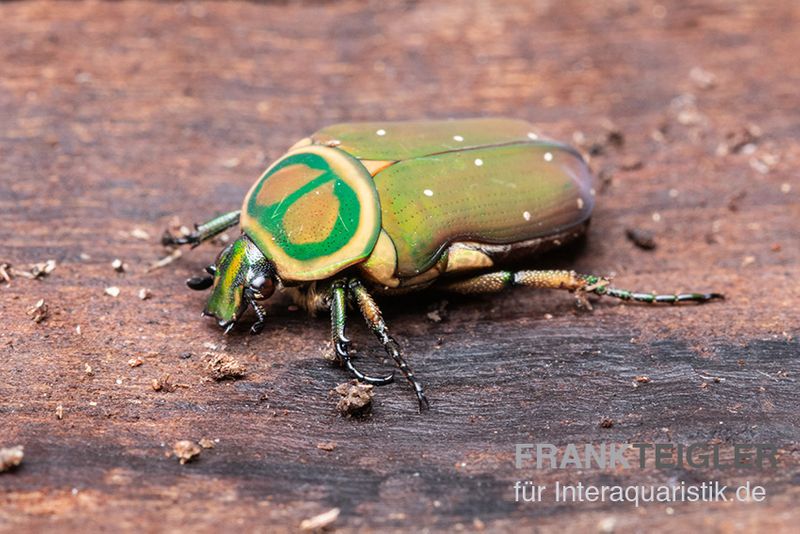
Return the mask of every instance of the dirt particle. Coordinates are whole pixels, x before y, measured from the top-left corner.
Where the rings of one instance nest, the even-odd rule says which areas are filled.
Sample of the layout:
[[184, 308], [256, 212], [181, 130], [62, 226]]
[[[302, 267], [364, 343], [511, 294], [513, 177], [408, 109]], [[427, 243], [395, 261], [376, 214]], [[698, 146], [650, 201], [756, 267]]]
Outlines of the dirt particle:
[[170, 374], [166, 374], [158, 378], [152, 379], [151, 384], [152, 389], [157, 392], [173, 392], [178, 387], [170, 381]]
[[183, 440], [176, 442], [173, 446], [173, 455], [178, 458], [181, 465], [185, 464], [197, 458], [202, 450], [200, 446], [192, 441], [188, 440]]
[[335, 450], [337, 446], [337, 442], [319, 442], [321, 443], [317, 443], [316, 447], [321, 450], [330, 452], [331, 451]]
[[151, 298], [152, 294], [150, 290], [146, 288], [140, 288], [138, 292], [138, 298], [141, 300], [147, 300]]
[[435, 323], [439, 323], [447, 321], [448, 317], [447, 310], [448, 300], [442, 300], [441, 302], [435, 303], [429, 307], [429, 311], [426, 315], [429, 320]]
[[134, 228], [130, 233], [133, 238], [141, 240], [146, 241], [150, 240], [150, 236], [145, 230], [138, 228]]
[[606, 417], [601, 420], [600, 425], [601, 428], [612, 428], [614, 424], [614, 423], [613, 419]]
[[619, 168], [624, 171], [632, 171], [641, 169], [644, 165], [643, 161], [638, 156], [630, 155], [623, 158], [619, 163]]
[[168, 255], [159, 259], [152, 263], [144, 272], [148, 273], [158, 269], [162, 268], [170, 264], [182, 256], [182, 252], [180, 249], [176, 248]]
[[338, 394], [341, 398], [337, 404], [337, 410], [342, 414], [348, 416], [363, 416], [371, 410], [374, 393], [373, 391], [374, 387], [369, 384], [363, 384], [355, 379], [338, 385], [333, 391]]
[[87, 363], [85, 363], [84, 366], [84, 372], [86, 376], [92, 376], [95, 374], [91, 365]]
[[127, 363], [132, 368], [133, 368], [141, 366], [144, 362], [141, 358], [130, 358]]
[[11, 281], [11, 276], [9, 272], [10, 265], [6, 263], [0, 263], [0, 280], [5, 281], [9, 285]]
[[105, 288], [104, 292], [105, 294], [115, 298], [119, 296], [120, 292], [120, 288], [115, 286], [110, 286]]
[[638, 383], [650, 383], [651, 381], [650, 377], [645, 375], [639, 375], [635, 377], [635, 381]]
[[211, 449], [215, 448], [215, 442], [212, 440], [208, 438], [203, 438], [199, 440], [198, 444], [204, 449]]
[[712, 73], [698, 66], [691, 68], [689, 75], [692, 82], [700, 89], [707, 90], [716, 86], [716, 76]]
[[648, 230], [637, 228], [626, 228], [625, 233], [627, 238], [638, 247], [644, 250], [654, 250], [657, 246], [653, 232]]
[[727, 206], [728, 210], [734, 212], [738, 211], [740, 202], [747, 196], [747, 192], [743, 190], [740, 190], [728, 199]]
[[35, 278], [42, 278], [52, 273], [55, 269], [57, 265], [55, 260], [50, 259], [44, 262], [37, 263], [30, 265], [30, 271], [31, 275]]
[[27, 310], [27, 313], [34, 322], [38, 324], [44, 321], [49, 315], [49, 309], [44, 299], [41, 299], [32, 306]]
[[123, 261], [117, 258], [112, 261], [111, 265], [114, 270], [119, 273], [123, 273], [127, 270], [127, 265], [122, 262]]
[[23, 446], [15, 446], [13, 447], [0, 449], [0, 473], [9, 471], [20, 465], [24, 457]]
[[55, 413], [58, 420], [62, 420], [64, 415], [64, 410], [63, 406], [60, 402], [56, 407]]
[[225, 354], [214, 354], [205, 366], [209, 370], [212, 378], [217, 381], [230, 380], [238, 379], [244, 377], [246, 373], [246, 367], [233, 357]]
[[779, 243], [772, 243], [770, 247], [770, 250], [773, 252], [780, 252], [782, 249], [782, 245]]
[[744, 152], [752, 153], [755, 149], [755, 145], [759, 140], [762, 134], [761, 129], [754, 125], [751, 124], [727, 131], [723, 142], [717, 147], [716, 152], [717, 156], [722, 156]]
[[325, 512], [304, 520], [300, 524], [300, 529], [303, 531], [319, 531], [333, 524], [338, 518], [340, 514], [340, 508], [333, 508]]

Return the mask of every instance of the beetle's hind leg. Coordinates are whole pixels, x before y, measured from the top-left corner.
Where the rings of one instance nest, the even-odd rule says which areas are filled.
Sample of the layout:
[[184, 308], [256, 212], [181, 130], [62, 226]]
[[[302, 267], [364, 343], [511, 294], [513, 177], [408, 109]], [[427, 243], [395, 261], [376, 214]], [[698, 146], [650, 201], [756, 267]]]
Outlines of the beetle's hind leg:
[[216, 217], [200, 225], [195, 224], [195, 231], [185, 236], [173, 236], [167, 229], [162, 236], [162, 245], [166, 246], [191, 245], [193, 248], [223, 232], [239, 223], [241, 210], [235, 210]]
[[439, 287], [446, 290], [464, 294], [486, 293], [497, 292], [510, 287], [527, 287], [557, 289], [564, 289], [574, 292], [582, 303], [589, 305], [585, 300], [585, 294], [590, 293], [627, 300], [650, 303], [661, 303], [702, 302], [725, 298], [721, 293], [697, 293], [661, 294], [631, 291], [612, 287], [608, 278], [594, 275], [578, 274], [573, 271], [559, 270], [524, 270], [515, 272], [509, 271], [500, 271], [488, 273], [465, 279], [447, 283]]
[[358, 279], [352, 279], [349, 283], [349, 288], [368, 326], [376, 336], [384, 348], [388, 355], [392, 357], [398, 367], [413, 387], [419, 403], [420, 412], [430, 407], [426, 397], [421, 383], [416, 377], [400, 353], [400, 348], [397, 342], [389, 335], [387, 327], [382, 317], [381, 311], [368, 291]]
[[346, 290], [346, 281], [343, 279], [333, 282], [331, 289], [330, 302], [332, 337], [333, 344], [336, 356], [341, 365], [359, 380], [372, 385], [385, 385], [394, 381], [394, 373], [383, 377], [373, 377], [366, 375], [357, 369], [353, 364], [350, 352], [350, 340], [345, 336], [347, 299]]

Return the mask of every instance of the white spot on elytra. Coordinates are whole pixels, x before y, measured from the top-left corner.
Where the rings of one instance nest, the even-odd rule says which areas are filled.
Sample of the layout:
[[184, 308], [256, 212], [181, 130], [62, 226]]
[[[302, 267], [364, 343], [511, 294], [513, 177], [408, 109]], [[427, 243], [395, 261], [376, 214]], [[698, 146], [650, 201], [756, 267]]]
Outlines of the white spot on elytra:
[[526, 221], [530, 221], [531, 217], [531, 215], [529, 211], [524, 211], [523, 213], [523, 217]]
[[432, 197], [433, 195], [433, 191], [429, 189], [425, 189], [423, 192], [425, 196]]
[[474, 161], [474, 164], [477, 166], [482, 166], [484, 162], [483, 161], [482, 159], [478, 158], [477, 157]]
[[380, 129], [376, 131], [376, 135], [381, 136], [387, 135], [386, 134], [386, 130], [382, 129]]
[[544, 155], [544, 160], [549, 162], [553, 160], [553, 154], [550, 152], [546, 152]]
[[529, 132], [527, 135], [529, 139], [533, 140], [537, 140], [539, 137], [536, 133], [532, 132]]
[[464, 138], [463, 137], [459, 135], [455, 135], [454, 137], [453, 135], [453, 140], [459, 142], [463, 142], [464, 140]]
[[584, 202], [582, 198], [578, 198], [576, 202], [577, 204], [578, 210], [583, 209], [584, 205]]

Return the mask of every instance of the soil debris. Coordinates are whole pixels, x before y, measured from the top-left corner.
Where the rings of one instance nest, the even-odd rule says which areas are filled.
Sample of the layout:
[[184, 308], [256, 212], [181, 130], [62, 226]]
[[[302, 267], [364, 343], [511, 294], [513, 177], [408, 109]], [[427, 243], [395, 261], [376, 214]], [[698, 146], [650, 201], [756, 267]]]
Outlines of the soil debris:
[[203, 438], [199, 440], [198, 444], [204, 449], [211, 449], [215, 448], [215, 442], [212, 440], [208, 438]]
[[6, 263], [0, 263], [0, 280], [5, 281], [9, 285], [11, 281], [11, 276], [9, 272], [10, 268], [10, 265]]
[[32, 306], [27, 310], [27, 313], [34, 322], [38, 324], [45, 320], [49, 315], [49, 309], [44, 299], [41, 299]]
[[130, 235], [136, 239], [147, 241], [150, 240], [150, 235], [144, 230], [140, 228], [133, 228], [135, 229], [131, 230]]
[[62, 420], [63, 419], [64, 411], [63, 405], [59, 403], [56, 407], [55, 413], [58, 420]]
[[112, 261], [111, 265], [114, 270], [119, 273], [123, 273], [127, 270], [127, 265], [122, 262], [123, 261], [117, 258]]
[[206, 366], [214, 380], [218, 381], [239, 379], [246, 375], [246, 367], [233, 357], [225, 354], [214, 354], [208, 362]]
[[149, 289], [145, 288], [141, 288], [138, 292], [138, 298], [141, 300], [147, 300], [151, 298], [152, 294], [152, 293]]
[[55, 269], [57, 265], [56, 260], [49, 259], [44, 262], [36, 263], [31, 265], [29, 271], [33, 278], [42, 278], [52, 273]]
[[120, 294], [120, 288], [116, 286], [109, 286], [111, 287], [106, 287], [104, 291], [105, 294], [115, 298], [119, 296]]
[[127, 363], [131, 368], [135, 368], [140, 366], [144, 363], [142, 359], [140, 358], [130, 358]]
[[340, 514], [340, 508], [333, 508], [325, 512], [304, 520], [300, 524], [300, 530], [308, 532], [319, 531], [333, 524], [338, 518]]
[[170, 264], [182, 256], [182, 250], [177, 248], [166, 256], [152, 263], [144, 272], [149, 273], [153, 271], [164, 267]]
[[154, 391], [159, 392], [172, 392], [177, 389], [177, 385], [173, 384], [170, 378], [171, 374], [166, 374], [158, 378], [153, 379], [151, 382], [151, 386]]
[[648, 230], [637, 228], [627, 228], [625, 231], [626, 237], [634, 244], [638, 247], [644, 250], [654, 250], [657, 246], [653, 232]]
[[696, 66], [690, 70], [689, 76], [692, 82], [700, 89], [707, 90], [715, 87], [717, 82], [716, 77], [714, 74], [698, 66]]
[[447, 299], [442, 301], [435, 303], [429, 307], [429, 311], [426, 315], [429, 320], [435, 323], [439, 323], [447, 321], [448, 317], [447, 309], [448, 303]]
[[4, 448], [0, 449], [0, 473], [9, 471], [20, 465], [24, 457], [24, 451], [22, 446], [13, 446], [15, 447]]
[[728, 210], [736, 213], [739, 209], [739, 203], [747, 196], [747, 192], [744, 190], [740, 190], [728, 199], [727, 206]]
[[742, 152], [751, 152], [755, 150], [755, 146], [763, 134], [761, 130], [757, 125], [749, 124], [726, 132], [723, 142], [717, 148], [715, 153], [719, 156], [724, 156], [730, 154], [736, 154]]
[[316, 447], [321, 450], [330, 452], [331, 451], [335, 450], [337, 446], [337, 442], [323, 442], [317, 443]]
[[641, 169], [644, 165], [642, 159], [637, 156], [630, 155], [623, 158], [619, 163], [619, 168], [624, 171], [632, 171]]
[[176, 442], [173, 446], [173, 455], [178, 458], [181, 465], [183, 465], [197, 458], [202, 450], [200, 446], [192, 441], [188, 440], [183, 440]]
[[342, 397], [337, 404], [337, 410], [342, 414], [348, 416], [355, 417], [364, 415], [371, 410], [374, 395], [373, 386], [369, 384], [363, 384], [355, 379], [338, 385], [333, 391]]
[[614, 424], [614, 423], [613, 419], [606, 417], [601, 420], [600, 425], [601, 428], [612, 428]]

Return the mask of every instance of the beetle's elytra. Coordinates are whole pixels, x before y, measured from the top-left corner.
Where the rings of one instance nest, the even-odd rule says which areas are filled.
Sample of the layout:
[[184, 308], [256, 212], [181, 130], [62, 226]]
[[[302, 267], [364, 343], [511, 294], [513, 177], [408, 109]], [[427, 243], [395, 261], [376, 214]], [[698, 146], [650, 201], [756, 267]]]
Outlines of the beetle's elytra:
[[240, 223], [242, 235], [220, 253], [214, 265], [207, 267], [210, 276], [190, 279], [187, 283], [193, 289], [213, 288], [204, 313], [215, 317], [228, 331], [250, 306], [259, 318], [250, 330], [257, 334], [267, 315], [261, 303], [277, 289], [289, 291], [298, 304], [310, 311], [331, 310], [333, 342], [339, 362], [361, 381], [380, 385], [393, 381], [393, 374], [381, 377], [366, 376], [353, 365], [344, 323], [348, 302], [357, 306], [376, 336], [414, 388], [422, 410], [428, 405], [423, 389], [401, 355], [370, 292], [389, 294], [433, 287], [463, 293], [495, 292], [513, 286], [565, 289], [582, 295], [589, 293], [645, 302], [700, 302], [723, 297], [713, 292], [672, 295], [632, 292], [610, 287], [607, 277], [548, 270], [503, 271], [500, 267], [507, 258], [529, 255], [566, 243], [585, 232], [595, 202], [589, 169], [577, 151], [559, 143], [540, 139], [527, 122], [509, 119], [473, 119], [467, 120], [339, 124], [323, 129], [297, 143], [266, 170], [247, 193], [241, 208], [196, 227], [196, 232], [184, 237], [163, 236], [164, 245], [198, 244]]

